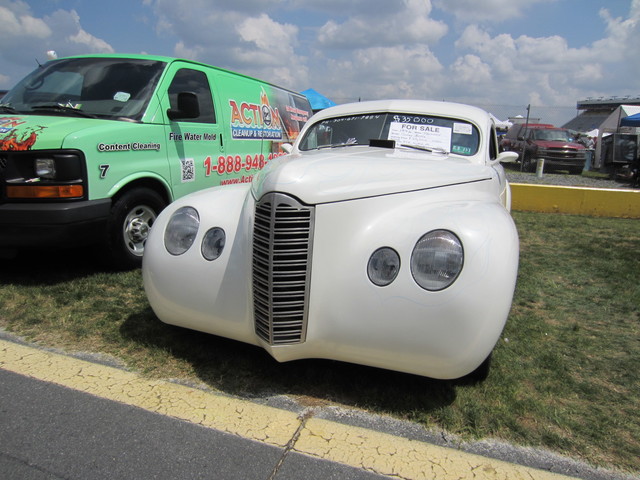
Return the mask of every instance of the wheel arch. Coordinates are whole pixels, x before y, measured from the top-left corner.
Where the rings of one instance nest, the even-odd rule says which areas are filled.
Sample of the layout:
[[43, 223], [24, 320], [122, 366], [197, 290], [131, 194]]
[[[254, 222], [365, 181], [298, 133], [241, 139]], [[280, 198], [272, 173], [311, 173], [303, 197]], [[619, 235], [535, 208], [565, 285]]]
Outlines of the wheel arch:
[[124, 179], [116, 184], [109, 193], [109, 195], [113, 202], [128, 192], [137, 188], [147, 188], [154, 191], [160, 195], [167, 206], [173, 199], [172, 193], [170, 187], [162, 178], [155, 175], [146, 176]]

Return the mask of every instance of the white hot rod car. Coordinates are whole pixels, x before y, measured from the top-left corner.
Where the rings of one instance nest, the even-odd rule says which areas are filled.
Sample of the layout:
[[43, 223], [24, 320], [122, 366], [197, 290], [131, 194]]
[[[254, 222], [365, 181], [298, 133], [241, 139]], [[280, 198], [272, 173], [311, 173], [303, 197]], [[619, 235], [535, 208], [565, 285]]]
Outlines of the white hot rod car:
[[519, 240], [510, 212], [510, 190], [501, 163], [515, 161], [514, 152], [499, 152], [494, 124], [488, 112], [469, 106], [442, 102], [393, 100], [356, 103], [329, 108], [311, 117], [287, 155], [270, 162], [250, 183], [213, 188], [185, 196], [167, 207], [156, 219], [146, 245], [143, 262], [144, 288], [154, 312], [163, 322], [238, 340], [264, 348], [278, 361], [312, 358], [332, 359], [443, 379], [486, 375], [492, 351], [500, 336], [510, 310], [518, 270]]

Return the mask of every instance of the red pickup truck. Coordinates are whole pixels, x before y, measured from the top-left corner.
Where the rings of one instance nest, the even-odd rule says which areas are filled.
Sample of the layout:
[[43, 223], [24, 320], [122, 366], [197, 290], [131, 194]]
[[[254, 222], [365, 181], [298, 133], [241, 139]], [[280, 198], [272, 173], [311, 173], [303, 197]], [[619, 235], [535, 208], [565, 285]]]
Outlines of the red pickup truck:
[[503, 151], [513, 151], [519, 153], [519, 159], [522, 163], [522, 170], [531, 172], [535, 171], [539, 159], [544, 159], [544, 170], [556, 169], [561, 170], [568, 170], [572, 173], [581, 173], [585, 164], [586, 154], [586, 149], [583, 145], [576, 143], [571, 133], [567, 129], [558, 128], [548, 124], [516, 124], [511, 127], [502, 139], [500, 146]]

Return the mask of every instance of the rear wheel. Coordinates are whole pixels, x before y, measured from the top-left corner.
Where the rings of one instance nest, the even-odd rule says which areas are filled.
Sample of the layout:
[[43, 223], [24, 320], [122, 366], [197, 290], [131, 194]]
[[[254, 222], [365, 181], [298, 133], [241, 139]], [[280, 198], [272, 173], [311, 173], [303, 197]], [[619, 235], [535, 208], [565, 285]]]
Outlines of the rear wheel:
[[119, 269], [128, 269], [140, 267], [149, 232], [158, 215], [165, 205], [164, 201], [158, 193], [148, 188], [135, 188], [116, 198], [112, 206], [108, 227], [108, 242], [107, 246], [113, 266]]

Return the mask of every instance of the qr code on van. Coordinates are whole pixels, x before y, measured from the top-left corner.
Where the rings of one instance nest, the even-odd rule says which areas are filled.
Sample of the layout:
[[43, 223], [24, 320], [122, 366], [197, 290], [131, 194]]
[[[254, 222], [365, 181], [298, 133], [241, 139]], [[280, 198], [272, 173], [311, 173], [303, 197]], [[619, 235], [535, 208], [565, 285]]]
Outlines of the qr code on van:
[[187, 158], [185, 159], [181, 159], [182, 175], [182, 182], [188, 182], [195, 181], [195, 166], [193, 158]]

